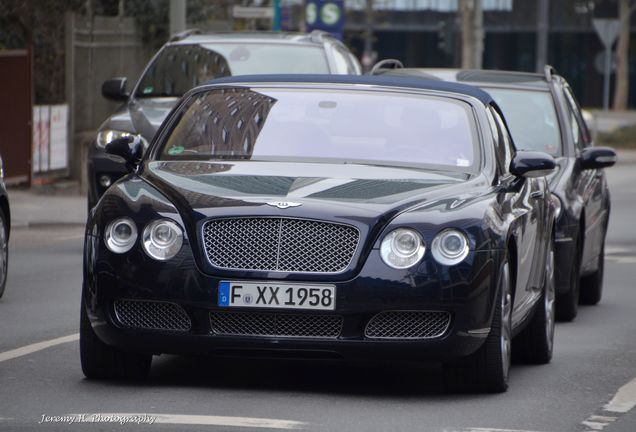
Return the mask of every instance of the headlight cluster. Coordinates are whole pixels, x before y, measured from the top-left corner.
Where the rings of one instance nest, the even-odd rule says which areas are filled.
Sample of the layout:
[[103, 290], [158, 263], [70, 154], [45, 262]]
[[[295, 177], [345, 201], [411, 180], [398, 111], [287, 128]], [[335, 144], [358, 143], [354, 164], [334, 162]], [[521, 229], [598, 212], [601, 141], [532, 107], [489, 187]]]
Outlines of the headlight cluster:
[[[383, 260], [388, 266], [398, 269], [403, 269], [411, 267], [420, 262], [425, 252], [426, 246], [420, 234], [416, 230], [405, 228], [399, 228], [386, 235], [382, 241], [380, 248], [380, 254]], [[447, 229], [440, 232], [433, 240], [431, 246], [431, 250], [433, 257], [438, 263], [449, 266], [458, 264], [464, 260], [469, 252], [469, 244], [468, 239], [463, 232], [455, 229]]]
[[435, 260], [444, 265], [454, 265], [460, 263], [467, 256], [469, 251], [468, 240], [464, 234], [460, 231], [452, 229], [447, 229], [438, 234], [434, 239], [432, 245], [432, 253]]
[[175, 256], [181, 248], [183, 241], [183, 234], [179, 226], [171, 220], [165, 219], [154, 221], [148, 224], [144, 230], [142, 241], [143, 248], [146, 253], [153, 258], [159, 260], [167, 260]]
[[137, 238], [137, 229], [135, 224], [130, 218], [120, 218], [111, 222], [107, 227], [105, 233], [105, 241], [107, 246], [112, 252], [119, 253], [124, 253], [129, 251], [133, 246]]
[[116, 139], [128, 136], [132, 136], [134, 135], [140, 138], [145, 148], [147, 148], [149, 144], [147, 140], [140, 135], [124, 131], [109, 129], [105, 129], [97, 133], [96, 142], [98, 147], [103, 148], [110, 142]]
[[389, 233], [382, 241], [380, 251], [382, 258], [386, 264], [393, 268], [400, 269], [411, 267], [420, 261], [424, 254], [425, 250], [425, 245], [419, 233], [411, 229], [399, 228]]
[[[183, 232], [179, 225], [169, 219], [158, 219], [147, 224], [143, 231], [141, 244], [143, 249], [146, 254], [154, 259], [164, 261], [173, 258], [181, 249], [183, 242]], [[124, 217], [112, 221], [107, 225], [105, 233], [105, 242], [108, 249], [115, 253], [124, 253], [129, 251], [133, 246], [137, 240], [138, 234], [137, 228], [134, 222], [130, 218]]]

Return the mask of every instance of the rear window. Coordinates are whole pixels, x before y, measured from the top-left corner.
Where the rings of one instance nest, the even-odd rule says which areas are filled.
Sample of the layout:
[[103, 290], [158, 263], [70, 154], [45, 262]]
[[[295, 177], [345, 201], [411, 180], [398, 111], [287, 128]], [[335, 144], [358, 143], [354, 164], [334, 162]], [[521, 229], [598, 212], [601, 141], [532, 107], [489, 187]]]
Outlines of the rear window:
[[554, 156], [562, 155], [562, 147], [560, 129], [552, 96], [549, 92], [539, 91], [495, 88], [484, 88], [493, 98], [502, 110], [511, 133], [516, 148], [520, 150], [542, 151]]
[[322, 47], [310, 45], [274, 44], [260, 43], [215, 43], [198, 45], [192, 44], [167, 46], [158, 55], [142, 77], [136, 91], [136, 97], [180, 97], [188, 90], [200, 84], [216, 78], [233, 75], [291, 73], [329, 73], [328, 63]]
[[187, 159], [304, 161], [338, 163], [360, 163], [409, 166], [438, 166], [447, 169], [469, 173], [476, 171], [479, 163], [479, 149], [472, 110], [467, 103], [449, 98], [362, 90], [284, 89], [256, 89], [235, 88], [213, 90], [196, 94], [182, 108], [179, 118], [159, 154], [162, 160]]

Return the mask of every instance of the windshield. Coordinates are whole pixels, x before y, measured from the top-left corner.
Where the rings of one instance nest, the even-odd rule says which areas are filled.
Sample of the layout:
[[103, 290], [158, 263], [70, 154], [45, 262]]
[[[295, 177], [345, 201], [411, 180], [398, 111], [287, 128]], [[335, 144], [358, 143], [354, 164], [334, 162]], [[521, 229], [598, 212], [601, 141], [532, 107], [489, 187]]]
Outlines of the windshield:
[[136, 97], [179, 97], [194, 86], [216, 78], [233, 75], [289, 73], [330, 73], [323, 48], [310, 45], [275, 44], [259, 43], [215, 43], [205, 44], [174, 45], [165, 47], [155, 59], [140, 81], [136, 91]]
[[255, 89], [236, 88], [210, 91], [194, 95], [181, 110], [179, 119], [160, 152], [160, 159], [259, 160], [372, 164], [395, 166], [438, 166], [444, 169], [469, 173], [475, 172], [479, 162], [479, 153], [472, 111], [467, 103], [448, 98], [362, 90], [302, 89]]
[[525, 90], [516, 90], [497, 88], [485, 88], [501, 108], [503, 112], [514, 141], [515, 147], [520, 150], [542, 151], [554, 156], [562, 155], [561, 135], [553, 100], [549, 92]]

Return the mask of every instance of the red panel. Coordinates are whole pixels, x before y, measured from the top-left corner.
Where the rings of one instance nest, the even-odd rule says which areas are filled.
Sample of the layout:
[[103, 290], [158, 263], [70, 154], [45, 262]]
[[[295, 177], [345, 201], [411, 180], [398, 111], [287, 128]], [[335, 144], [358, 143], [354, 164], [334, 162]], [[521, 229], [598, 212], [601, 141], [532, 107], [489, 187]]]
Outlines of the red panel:
[[30, 182], [31, 176], [32, 132], [31, 128], [33, 103], [30, 53], [25, 50], [13, 50], [11, 51], [0, 51], [0, 82], [2, 90], [0, 92], [0, 153], [4, 161], [5, 178], [9, 182], [13, 181]]

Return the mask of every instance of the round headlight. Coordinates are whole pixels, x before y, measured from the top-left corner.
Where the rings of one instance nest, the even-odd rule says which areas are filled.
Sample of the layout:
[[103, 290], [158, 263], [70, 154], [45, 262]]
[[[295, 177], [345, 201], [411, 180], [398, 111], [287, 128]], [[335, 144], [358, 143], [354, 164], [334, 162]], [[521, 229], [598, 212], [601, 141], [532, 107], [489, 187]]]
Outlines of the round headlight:
[[176, 223], [171, 220], [165, 219], [160, 219], [152, 222], [147, 225], [143, 231], [142, 244], [145, 252], [151, 257], [158, 260], [167, 260], [173, 258], [180, 250], [183, 243], [183, 233], [181, 229]]
[[116, 139], [128, 136], [132, 136], [134, 135], [140, 138], [143, 144], [144, 148], [148, 148], [149, 144], [145, 138], [138, 134], [137, 135], [133, 133], [124, 131], [110, 129], [106, 129], [98, 132], [96, 138], [96, 143], [98, 147], [103, 148], [110, 142]]
[[410, 267], [418, 263], [423, 257], [425, 250], [425, 245], [419, 233], [415, 230], [403, 228], [399, 228], [386, 235], [381, 244], [380, 254], [384, 262], [391, 267], [398, 269], [402, 269]]
[[461, 231], [453, 229], [449, 229], [443, 231], [436, 236], [432, 242], [431, 249], [433, 256], [438, 263], [445, 265], [454, 265], [459, 263], [465, 259], [469, 251], [468, 239]]
[[106, 228], [105, 233], [105, 242], [108, 249], [115, 253], [124, 253], [129, 251], [133, 246], [137, 238], [137, 229], [135, 224], [130, 218], [119, 218], [109, 223]]

